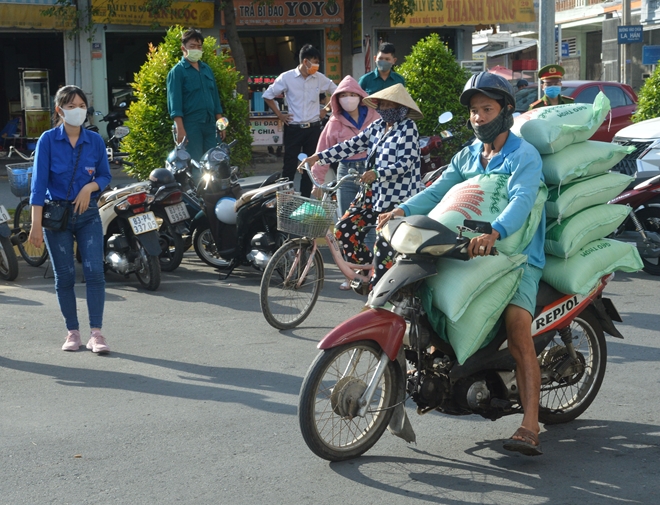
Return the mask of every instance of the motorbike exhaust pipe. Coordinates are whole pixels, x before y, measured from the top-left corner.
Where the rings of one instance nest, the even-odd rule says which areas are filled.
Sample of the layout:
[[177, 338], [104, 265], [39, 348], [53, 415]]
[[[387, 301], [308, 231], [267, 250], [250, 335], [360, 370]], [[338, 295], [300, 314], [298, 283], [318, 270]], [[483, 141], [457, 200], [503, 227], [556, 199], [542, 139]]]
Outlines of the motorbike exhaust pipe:
[[23, 243], [27, 241], [28, 237], [28, 234], [23, 230], [21, 230], [21, 231], [11, 236], [11, 241], [12, 245], [18, 245]]

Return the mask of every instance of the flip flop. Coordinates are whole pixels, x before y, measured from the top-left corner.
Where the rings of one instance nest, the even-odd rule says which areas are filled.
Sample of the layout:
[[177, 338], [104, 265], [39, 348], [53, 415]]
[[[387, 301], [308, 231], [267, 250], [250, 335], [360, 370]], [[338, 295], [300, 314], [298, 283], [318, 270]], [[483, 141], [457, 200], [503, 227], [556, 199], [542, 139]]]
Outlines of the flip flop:
[[351, 288], [350, 281], [345, 281], [339, 285], [339, 289], [343, 291], [347, 291], [352, 289]]
[[[540, 442], [537, 434], [521, 426], [516, 431], [512, 437], [504, 442], [503, 447], [506, 450], [520, 453], [526, 456], [538, 456], [543, 454]], [[517, 437], [522, 438], [522, 440], [514, 439], [513, 437]]]

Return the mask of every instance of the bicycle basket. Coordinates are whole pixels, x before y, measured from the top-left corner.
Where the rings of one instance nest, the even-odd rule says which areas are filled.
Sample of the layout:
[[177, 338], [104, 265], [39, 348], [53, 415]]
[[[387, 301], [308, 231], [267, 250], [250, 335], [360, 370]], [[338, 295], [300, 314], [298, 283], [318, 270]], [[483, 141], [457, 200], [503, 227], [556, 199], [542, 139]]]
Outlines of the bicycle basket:
[[6, 164], [7, 173], [11, 191], [14, 195], [20, 198], [29, 196], [31, 188], [31, 182], [33, 167], [33, 162], [25, 162], [27, 163]]
[[290, 234], [312, 238], [323, 237], [330, 226], [334, 224], [336, 216], [336, 203], [332, 201], [320, 201], [285, 192], [277, 192], [277, 212], [278, 230]]

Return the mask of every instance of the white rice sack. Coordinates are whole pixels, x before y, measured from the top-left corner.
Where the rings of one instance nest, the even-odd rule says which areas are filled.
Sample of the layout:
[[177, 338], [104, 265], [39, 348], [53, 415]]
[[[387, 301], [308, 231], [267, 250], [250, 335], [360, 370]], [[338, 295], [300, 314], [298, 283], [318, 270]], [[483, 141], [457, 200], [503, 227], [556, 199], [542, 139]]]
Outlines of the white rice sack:
[[643, 267], [643, 263], [635, 246], [632, 244], [609, 239], [601, 239], [592, 242], [583, 247], [578, 253], [567, 259], [550, 256], [546, 256], [546, 264], [543, 272], [542, 279], [560, 292], [567, 294], [577, 294], [586, 295], [595, 287], [601, 277], [618, 270], [628, 272], [640, 271]]
[[612, 168], [628, 154], [634, 150], [634, 146], [623, 146], [611, 143], [592, 141], [587, 141], [568, 146], [560, 152], [542, 155], [543, 172], [546, 183], [553, 185], [562, 185], [578, 178], [602, 174], [608, 171]]
[[519, 254], [510, 257], [502, 254], [497, 256], [476, 257], [468, 261], [464, 261], [448, 258], [439, 258], [436, 263], [437, 275], [427, 279], [426, 283], [432, 294], [433, 306], [441, 311], [452, 321], [457, 321], [465, 312], [472, 301], [500, 278], [518, 267], [526, 261], [526, 255]]
[[446, 334], [456, 354], [458, 360], [461, 365], [481, 347], [515, 293], [517, 289], [523, 274], [523, 269], [519, 268], [504, 275], [474, 299], [460, 319], [455, 322], [446, 319]]
[[629, 206], [602, 204], [583, 210], [559, 223], [555, 222], [548, 225], [546, 231], [545, 244], [544, 248], [546, 253], [552, 255], [563, 258], [568, 258], [574, 255], [583, 247], [592, 241], [606, 237], [616, 230], [623, 223], [630, 211]]
[[[509, 175], [497, 174], [484, 174], [467, 180], [451, 188], [436, 207], [430, 212], [428, 216], [453, 230], [458, 226], [462, 225], [465, 219], [479, 220], [491, 223], [500, 215], [509, 203], [507, 184], [509, 179]], [[496, 242], [496, 247], [501, 254], [512, 255], [521, 253], [531, 241], [537, 229], [543, 213], [544, 206], [547, 196], [547, 187], [542, 183], [538, 193], [536, 201], [528, 219], [519, 230], [506, 238]], [[467, 234], [470, 239], [478, 234]]]
[[593, 104], [576, 103], [544, 107], [528, 111], [515, 118], [511, 131], [518, 136], [523, 138], [534, 146], [542, 154], [556, 153], [571, 144], [585, 141], [591, 137], [603, 122], [610, 110], [610, 101], [601, 91], [596, 97]]
[[550, 218], [554, 218], [559, 222], [573, 215], [582, 210], [595, 205], [606, 203], [621, 193], [635, 178], [617, 172], [613, 172], [591, 177], [577, 179], [569, 183], [549, 188], [548, 199], [545, 204], [546, 216]]

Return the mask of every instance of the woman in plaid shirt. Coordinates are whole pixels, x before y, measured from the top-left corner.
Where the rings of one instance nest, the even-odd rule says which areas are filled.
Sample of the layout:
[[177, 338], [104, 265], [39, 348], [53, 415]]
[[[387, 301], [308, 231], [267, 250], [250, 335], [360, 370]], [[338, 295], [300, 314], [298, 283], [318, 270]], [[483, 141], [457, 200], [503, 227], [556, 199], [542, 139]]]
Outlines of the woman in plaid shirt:
[[[300, 165], [331, 164], [365, 151], [369, 152], [366, 164], [369, 169], [361, 176], [360, 181], [366, 185], [336, 226], [336, 236], [348, 260], [360, 264], [367, 264], [373, 261], [373, 254], [364, 242], [367, 232], [364, 227], [375, 225], [379, 214], [390, 211], [410, 197], [422, 190], [418, 131], [414, 120], [424, 117], [416, 103], [400, 83], [364, 98], [363, 102], [378, 112], [382, 117], [356, 136], [309, 157]], [[388, 244], [378, 235], [374, 249], [376, 257], [373, 286], [392, 263], [392, 251]], [[364, 293], [366, 289], [362, 286], [360, 292]]]

